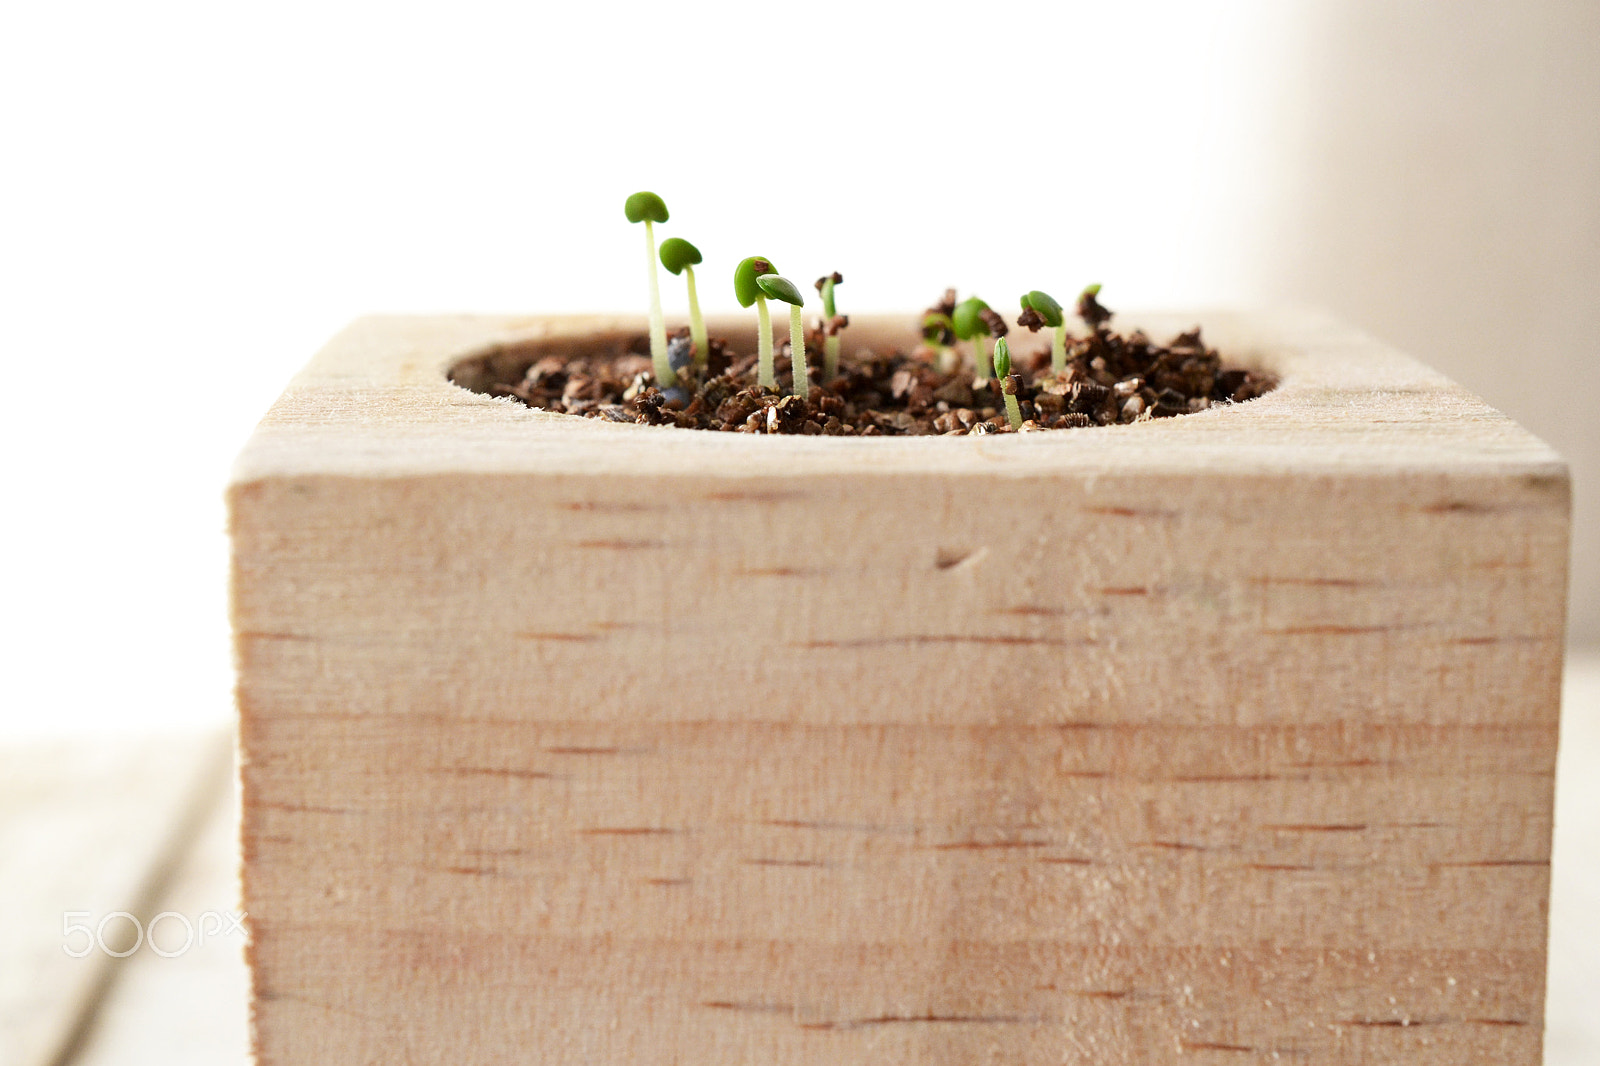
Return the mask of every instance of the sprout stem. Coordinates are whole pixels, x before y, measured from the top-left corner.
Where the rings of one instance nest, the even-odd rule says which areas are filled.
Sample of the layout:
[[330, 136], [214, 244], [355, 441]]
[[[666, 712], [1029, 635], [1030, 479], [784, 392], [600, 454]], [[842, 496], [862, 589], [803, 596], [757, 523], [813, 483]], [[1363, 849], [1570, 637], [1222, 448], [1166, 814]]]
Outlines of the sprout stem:
[[692, 266], [685, 266], [690, 317], [691, 336], [695, 351], [695, 363], [702, 367], [707, 365], [709, 352], [707, 332], [698, 301], [694, 272]]
[[794, 393], [803, 400], [808, 398], [809, 392], [808, 372], [801, 306], [790, 304], [790, 324], [791, 350]]
[[999, 382], [1004, 397], [1008, 420], [1012, 431], [1020, 431], [1023, 423], [1019, 403], [1015, 395], [1018, 380], [1011, 375], [1012, 363], [1008, 342], [1003, 335], [996, 339], [993, 353], [994, 373]]
[[822, 325], [825, 333], [824, 348], [824, 381], [832, 381], [836, 375], [839, 359], [840, 339], [833, 328], [833, 321], [837, 314], [835, 294], [836, 274], [822, 278], [818, 284], [823, 304]]
[[758, 386], [775, 389], [776, 382], [770, 317], [766, 297], [758, 294], [755, 298], [758, 314]]
[[653, 234], [653, 222], [648, 218], [644, 220], [650, 296], [650, 338], [653, 369], [659, 386], [665, 388], [676, 384], [676, 375], [668, 362], [666, 333], [660, 300], [655, 241]]
[[973, 354], [977, 377], [983, 380], [991, 379], [991, 370], [990, 357], [987, 353], [983, 333], [975, 333], [972, 338]]
[[1053, 334], [1052, 357], [1052, 373], [1058, 378], [1064, 375], [1066, 368], [1066, 347], [1065, 343], [1066, 329], [1065, 324], [1054, 327]]

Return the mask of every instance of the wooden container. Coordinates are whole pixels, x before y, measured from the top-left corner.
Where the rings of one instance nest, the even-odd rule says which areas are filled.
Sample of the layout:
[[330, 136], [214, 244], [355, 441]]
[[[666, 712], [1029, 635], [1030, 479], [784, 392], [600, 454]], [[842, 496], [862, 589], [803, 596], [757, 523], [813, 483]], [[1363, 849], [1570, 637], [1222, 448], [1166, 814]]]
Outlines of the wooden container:
[[[1568, 473], [1552, 450], [1442, 377], [1340, 325], [1302, 314], [1202, 318], [1213, 344], [1282, 375], [1278, 391], [1250, 403], [1130, 427], [972, 438], [767, 438], [620, 425], [531, 411], [446, 381], [574, 345], [612, 346], [639, 323], [587, 318], [372, 318], [351, 325], [296, 378], [241, 455], [230, 491], [244, 803], [242, 832], [257, 1051], [263, 1066], [416, 1063], [796, 1064], [1249, 1062], [1536, 1065], [1540, 1057], [1549, 854], [1568, 534]], [[846, 347], [891, 341], [909, 317], [855, 324]], [[1147, 321], [1158, 337], [1193, 323], [1187, 317]]]

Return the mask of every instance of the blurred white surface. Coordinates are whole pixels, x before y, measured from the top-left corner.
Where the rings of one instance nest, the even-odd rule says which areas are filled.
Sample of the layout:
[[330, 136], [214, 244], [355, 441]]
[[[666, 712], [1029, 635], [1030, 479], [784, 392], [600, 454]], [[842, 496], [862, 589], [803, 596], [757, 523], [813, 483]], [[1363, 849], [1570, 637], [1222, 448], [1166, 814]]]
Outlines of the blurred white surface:
[[1556, 821], [1552, 857], [1551, 930], [1546, 1013], [1546, 1066], [1593, 1066], [1600, 1061], [1600, 654], [1569, 655], [1565, 677], [1556, 798]]
[[232, 745], [221, 732], [187, 731], [0, 745], [0, 1062], [10, 1066], [59, 1066], [59, 1049], [71, 1046], [85, 1020], [95, 1016], [122, 959], [109, 953], [149, 954], [141, 926], [164, 908], [172, 868], [193, 851], [195, 833], [207, 814], [218, 806], [231, 765]]
[[[145, 949], [129, 957], [119, 983], [101, 1006], [78, 1051], [64, 1066], [228, 1066], [249, 1062], [249, 974], [245, 964], [243, 936], [230, 931], [227, 924], [211, 921], [205, 926], [215, 934], [202, 941], [197, 931], [192, 948], [168, 959]], [[209, 915], [239, 911], [237, 803], [232, 789], [217, 798], [190, 851], [175, 867], [159, 907], [199, 924]], [[183, 927], [171, 918], [158, 927], [164, 951], [175, 952], [185, 943]]]

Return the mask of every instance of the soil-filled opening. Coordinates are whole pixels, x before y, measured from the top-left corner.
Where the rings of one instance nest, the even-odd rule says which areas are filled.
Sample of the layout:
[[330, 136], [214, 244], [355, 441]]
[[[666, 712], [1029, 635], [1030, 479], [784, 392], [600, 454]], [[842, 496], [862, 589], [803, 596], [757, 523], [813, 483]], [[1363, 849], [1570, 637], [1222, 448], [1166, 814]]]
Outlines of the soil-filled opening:
[[827, 374], [824, 331], [807, 331], [807, 396], [795, 395], [790, 343], [774, 341], [775, 387], [759, 387], [755, 339], [714, 327], [702, 362], [686, 327], [671, 336], [669, 358], [677, 379], [670, 388], [658, 388], [646, 334], [629, 331], [589, 333], [508, 344], [461, 359], [448, 371], [451, 382], [475, 392], [514, 399], [530, 407], [571, 416], [699, 430], [820, 435], [955, 435], [1081, 429], [1181, 416], [1256, 398], [1278, 384], [1269, 372], [1231, 365], [1206, 343], [1198, 326], [1162, 342], [1138, 330], [1122, 333], [1101, 322], [1066, 339], [1064, 360], [1054, 354], [1051, 333], [1000, 324], [1012, 355], [1011, 373], [1003, 381], [977, 370], [972, 342], [925, 334], [919, 343], [914, 320], [907, 330], [843, 330], [835, 374]]

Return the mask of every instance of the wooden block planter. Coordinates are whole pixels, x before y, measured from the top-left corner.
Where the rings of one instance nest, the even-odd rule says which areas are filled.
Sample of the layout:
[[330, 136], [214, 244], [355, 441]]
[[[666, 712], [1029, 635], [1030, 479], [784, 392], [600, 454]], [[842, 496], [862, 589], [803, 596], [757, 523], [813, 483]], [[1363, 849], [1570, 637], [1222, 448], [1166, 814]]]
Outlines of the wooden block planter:
[[[263, 1066], [413, 1063], [789, 1064], [1254, 1062], [1428, 1064], [1538, 1063], [1568, 524], [1568, 474], [1549, 448], [1439, 375], [1335, 323], [1285, 315], [1201, 319], [1223, 353], [1277, 371], [1281, 388], [1251, 403], [1128, 427], [965, 438], [769, 437], [620, 425], [536, 412], [450, 384], [541, 350], [612, 345], [640, 324], [587, 318], [375, 318], [350, 326], [293, 382], [241, 456], [230, 492], [244, 804], [242, 830], [258, 1056]], [[853, 325], [850, 345], [889, 341], [909, 317]], [[1158, 336], [1193, 322], [1150, 320]]]

